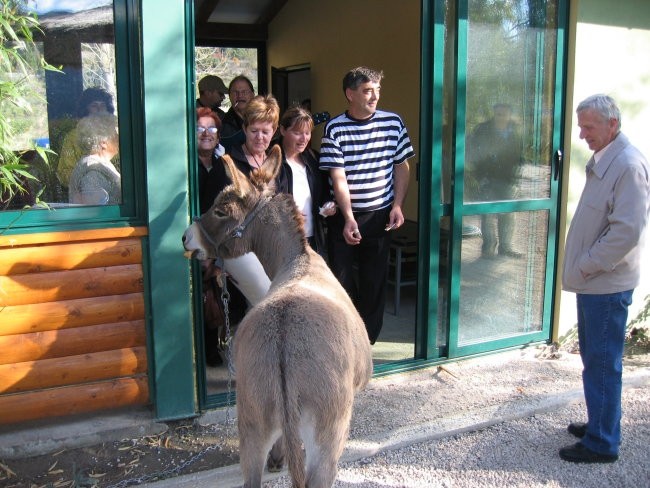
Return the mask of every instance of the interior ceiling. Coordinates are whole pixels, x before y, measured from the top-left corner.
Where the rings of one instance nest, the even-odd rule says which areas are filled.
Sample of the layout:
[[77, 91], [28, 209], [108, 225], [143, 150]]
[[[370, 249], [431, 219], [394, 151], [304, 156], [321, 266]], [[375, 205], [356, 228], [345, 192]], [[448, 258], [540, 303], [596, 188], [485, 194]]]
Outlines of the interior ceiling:
[[288, 0], [195, 0], [196, 37], [197, 41], [222, 40], [249, 41], [262, 41], [267, 39], [268, 25], [284, 6]]

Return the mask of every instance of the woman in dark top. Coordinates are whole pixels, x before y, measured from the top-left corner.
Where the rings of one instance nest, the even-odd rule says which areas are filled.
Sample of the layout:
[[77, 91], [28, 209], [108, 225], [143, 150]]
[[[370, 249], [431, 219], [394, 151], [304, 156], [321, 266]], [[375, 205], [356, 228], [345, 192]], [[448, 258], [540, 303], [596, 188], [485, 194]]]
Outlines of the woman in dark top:
[[[199, 164], [198, 172], [200, 213], [203, 214], [209, 210], [217, 196], [230, 182], [225, 170], [225, 166], [221, 158], [216, 156], [215, 149], [219, 143], [219, 132], [221, 128], [221, 122], [217, 114], [207, 107], [198, 107], [197, 111], [197, 148]], [[213, 260], [202, 261], [203, 277], [204, 328], [206, 363], [210, 366], [215, 366], [223, 363], [220, 354], [220, 343], [227, 339], [223, 330], [223, 326], [220, 322], [224, 320], [221, 304], [221, 289], [215, 279], [215, 269]], [[239, 322], [245, 314], [247, 307], [246, 300], [241, 292], [234, 286], [228, 286], [230, 297], [229, 309], [230, 315], [230, 323], [235, 324]]]

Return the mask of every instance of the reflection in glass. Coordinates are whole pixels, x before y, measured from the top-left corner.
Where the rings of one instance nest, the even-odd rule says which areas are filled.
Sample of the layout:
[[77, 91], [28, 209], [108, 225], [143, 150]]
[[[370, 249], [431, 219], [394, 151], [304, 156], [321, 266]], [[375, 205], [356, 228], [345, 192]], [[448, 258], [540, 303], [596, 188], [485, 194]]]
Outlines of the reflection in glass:
[[[509, 254], [485, 255], [482, 251], [484, 238], [462, 239], [461, 264], [461, 279], [459, 325], [459, 345], [466, 345], [491, 340], [496, 340], [528, 332], [538, 331], [542, 328], [547, 236], [548, 232], [548, 212], [516, 212], [509, 215], [513, 226], [512, 245], [521, 251], [521, 255]], [[464, 227], [476, 226], [481, 220], [480, 216], [474, 215], [465, 217], [463, 221]]]
[[465, 186], [464, 199], [468, 202], [483, 202], [550, 197], [550, 168], [553, 153], [552, 138], [554, 93], [552, 76], [545, 76], [544, 66], [554, 66], [556, 40], [556, 2], [521, 0], [510, 1], [499, 8], [488, 8], [493, 2], [482, 0], [469, 0], [467, 82], [465, 128]]
[[76, 136], [82, 155], [73, 168], [68, 182], [70, 203], [86, 205], [102, 205], [106, 204], [115, 205], [121, 203], [121, 175], [111, 160], [117, 155], [119, 148], [117, 117], [107, 113], [88, 115], [78, 123], [76, 130]]
[[[26, 128], [15, 142], [17, 151], [26, 151], [32, 142], [52, 150], [47, 164], [37, 155], [30, 151], [24, 153], [23, 162], [28, 165], [28, 169], [37, 179], [28, 181], [25, 195], [30, 197], [21, 203], [20, 209], [23, 205], [34, 205], [37, 196], [51, 206], [61, 208], [71, 203], [69, 196], [70, 179], [75, 166], [91, 153], [83, 151], [79, 143], [77, 125], [82, 118], [108, 114], [116, 116], [117, 101], [113, 0], [100, 0], [93, 2], [67, 2], [65, 8], [58, 2], [38, 2], [34, 4], [42, 32], [35, 32], [35, 38], [46, 61], [61, 71], [44, 71], [36, 61], [28, 78], [45, 103], [29, 100], [33, 110], [25, 115], [26, 119], [18, 121]], [[108, 200], [97, 191], [84, 191], [87, 198], [81, 198], [81, 193], [76, 192], [75, 204], [118, 204], [122, 202], [121, 185], [118, 197], [112, 196], [113, 189], [103, 188], [109, 195]], [[107, 169], [111, 170], [113, 183], [119, 178], [120, 167], [117, 151]]]
[[513, 199], [516, 193], [522, 159], [522, 139], [519, 124], [513, 119], [512, 106], [506, 103], [496, 103], [493, 108], [493, 114], [491, 118], [477, 125], [467, 138], [465, 176], [466, 201], [485, 201], [508, 200]]

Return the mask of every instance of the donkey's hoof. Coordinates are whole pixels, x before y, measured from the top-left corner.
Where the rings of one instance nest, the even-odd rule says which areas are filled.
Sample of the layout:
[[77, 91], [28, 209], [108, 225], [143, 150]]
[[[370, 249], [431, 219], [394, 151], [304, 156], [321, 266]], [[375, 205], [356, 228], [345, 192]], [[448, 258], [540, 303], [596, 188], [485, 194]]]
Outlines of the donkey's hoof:
[[279, 459], [276, 459], [270, 456], [269, 456], [267, 460], [267, 468], [268, 472], [273, 473], [281, 472], [284, 466], [284, 460], [283, 458]]

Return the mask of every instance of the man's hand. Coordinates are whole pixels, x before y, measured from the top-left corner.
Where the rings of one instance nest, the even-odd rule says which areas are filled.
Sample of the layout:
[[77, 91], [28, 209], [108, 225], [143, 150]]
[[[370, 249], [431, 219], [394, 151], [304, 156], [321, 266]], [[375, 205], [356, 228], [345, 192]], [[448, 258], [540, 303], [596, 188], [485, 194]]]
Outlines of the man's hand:
[[347, 244], [352, 245], [358, 245], [361, 241], [361, 235], [359, 231], [358, 226], [355, 220], [348, 220], [345, 224], [343, 230], [343, 237]]

